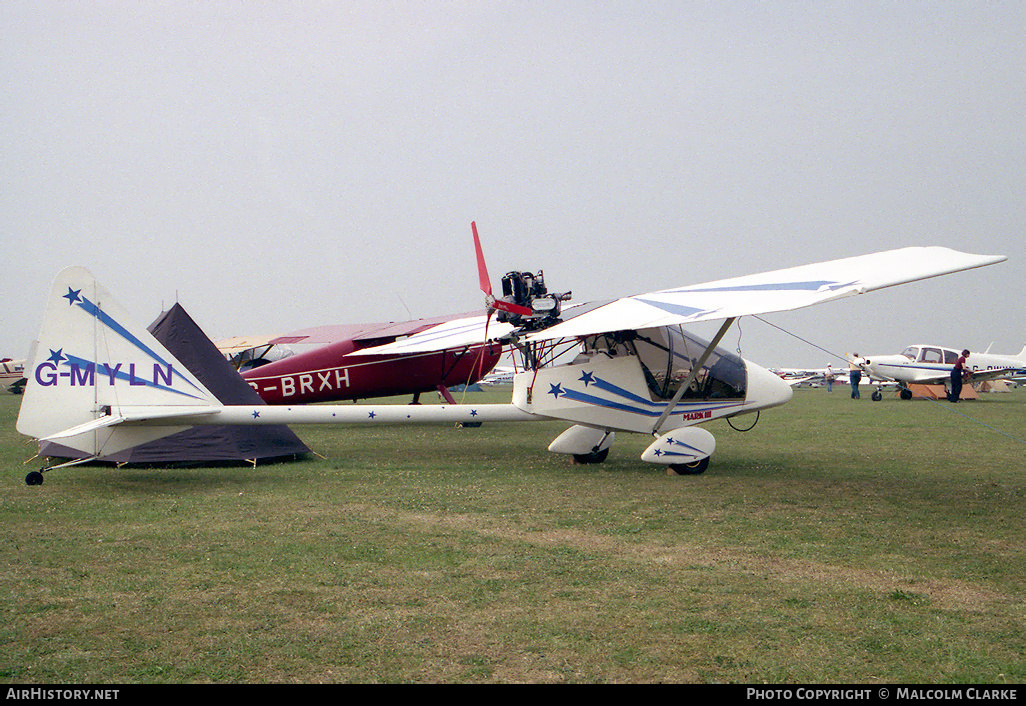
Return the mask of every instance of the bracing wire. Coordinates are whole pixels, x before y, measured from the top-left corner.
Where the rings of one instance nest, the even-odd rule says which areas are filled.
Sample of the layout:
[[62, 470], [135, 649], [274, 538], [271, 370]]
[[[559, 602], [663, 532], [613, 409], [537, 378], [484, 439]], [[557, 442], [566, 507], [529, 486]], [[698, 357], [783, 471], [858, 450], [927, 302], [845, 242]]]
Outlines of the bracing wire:
[[766, 320], [761, 317], [754, 315], [753, 317], [767, 325], [772, 327], [805, 343], [829, 355], [836, 357], [841, 360], [847, 362], [847, 358], [835, 352], [828, 350], [781, 327]]

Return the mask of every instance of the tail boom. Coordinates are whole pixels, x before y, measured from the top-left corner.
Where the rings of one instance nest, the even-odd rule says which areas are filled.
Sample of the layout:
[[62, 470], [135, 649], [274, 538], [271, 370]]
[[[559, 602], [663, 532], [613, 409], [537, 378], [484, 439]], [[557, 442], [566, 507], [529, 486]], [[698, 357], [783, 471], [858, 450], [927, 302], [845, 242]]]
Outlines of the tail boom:
[[402, 405], [384, 403], [380, 405], [223, 406], [216, 410], [191, 416], [187, 415], [174, 418], [156, 415], [143, 419], [124, 419], [126, 426], [166, 424], [170, 421], [188, 426], [211, 425], [341, 424], [430, 424], [526, 421], [538, 419], [538, 416], [521, 410], [512, 404]]

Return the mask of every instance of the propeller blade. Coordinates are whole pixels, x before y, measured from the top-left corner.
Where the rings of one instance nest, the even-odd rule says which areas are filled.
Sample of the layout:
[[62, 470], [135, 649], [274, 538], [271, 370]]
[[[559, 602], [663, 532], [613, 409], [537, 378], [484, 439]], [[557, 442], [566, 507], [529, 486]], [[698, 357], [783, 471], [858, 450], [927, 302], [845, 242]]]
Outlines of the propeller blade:
[[490, 314], [492, 310], [500, 310], [522, 316], [530, 316], [534, 313], [532, 309], [505, 301], [495, 299], [492, 294], [492, 290], [477, 229], [476, 222], [471, 222], [477, 260], [480, 287], [486, 295], [486, 303]]
[[484, 257], [477, 230], [476, 222], [472, 222], [472, 229], [477, 261], [480, 287], [487, 296], [492, 296], [492, 291], [490, 281], [486, 267]]

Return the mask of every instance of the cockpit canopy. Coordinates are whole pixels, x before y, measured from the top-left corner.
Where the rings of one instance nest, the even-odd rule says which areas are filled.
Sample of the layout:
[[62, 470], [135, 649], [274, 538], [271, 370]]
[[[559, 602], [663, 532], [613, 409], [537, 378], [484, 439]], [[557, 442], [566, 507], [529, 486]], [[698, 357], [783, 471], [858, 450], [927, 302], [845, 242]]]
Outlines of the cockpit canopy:
[[[708, 346], [709, 342], [683, 331], [680, 327], [660, 327], [612, 335], [600, 336], [588, 340], [588, 347], [598, 351], [606, 350], [613, 355], [628, 353], [638, 357], [653, 401], [672, 399]], [[717, 346], [682, 397], [686, 399], [745, 399], [747, 378], [744, 361], [737, 355]]]
[[901, 354], [913, 362], [917, 362], [943, 364], [952, 364], [956, 363], [959, 353], [953, 350], [936, 347], [922, 346], [910, 346], [904, 350]]

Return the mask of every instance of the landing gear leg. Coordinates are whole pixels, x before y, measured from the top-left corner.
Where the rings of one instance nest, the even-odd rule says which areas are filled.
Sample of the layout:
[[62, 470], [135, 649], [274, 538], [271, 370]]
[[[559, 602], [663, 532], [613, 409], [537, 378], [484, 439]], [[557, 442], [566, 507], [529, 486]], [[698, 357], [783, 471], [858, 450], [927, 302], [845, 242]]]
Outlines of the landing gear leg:
[[59, 468], [63, 468], [88, 463], [97, 459], [99, 455], [95, 455], [84, 458], [72, 460], [67, 462], [56, 465], [43, 467], [38, 471], [34, 471], [27, 474], [25, 480], [26, 485], [33, 486], [42, 485], [44, 480], [43, 474], [49, 471]]

